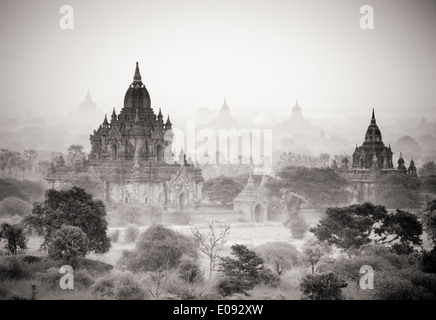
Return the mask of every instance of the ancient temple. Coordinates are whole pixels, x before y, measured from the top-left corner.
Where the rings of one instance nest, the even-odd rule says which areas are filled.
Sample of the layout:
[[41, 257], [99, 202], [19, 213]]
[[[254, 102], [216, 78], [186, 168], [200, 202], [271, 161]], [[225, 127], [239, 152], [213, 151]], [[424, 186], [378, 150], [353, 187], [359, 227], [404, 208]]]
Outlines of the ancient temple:
[[291, 121], [297, 122], [304, 121], [304, 120], [301, 107], [298, 104], [298, 100], [296, 100], [296, 104], [293, 106], [291, 116]]
[[361, 147], [356, 147], [352, 157], [352, 168], [376, 168], [391, 169], [394, 167], [392, 158], [393, 154], [390, 145], [387, 148], [384, 144], [382, 139], [382, 135], [380, 130], [376, 123], [375, 114], [374, 109], [373, 109], [371, 122], [367, 130], [365, 135], [365, 139]]
[[222, 106], [217, 117], [213, 120], [208, 123], [208, 127], [214, 129], [235, 129], [238, 127], [238, 123], [231, 113], [229, 106], [227, 103], [226, 98], [224, 98], [224, 101]]
[[267, 212], [266, 196], [264, 198], [263, 189], [267, 177], [263, 176], [260, 185], [256, 186], [254, 183], [252, 171], [250, 170], [248, 181], [245, 187], [233, 201], [234, 211], [242, 213], [244, 221], [249, 222], [266, 222], [268, 217]]
[[151, 101], [149, 93], [143, 83], [138, 64], [136, 62], [136, 68], [132, 82], [129, 86], [125, 95], [123, 109], [117, 114], [114, 107], [110, 120], [105, 116], [103, 121], [95, 131], [90, 135], [91, 149], [88, 159], [81, 168], [73, 168], [58, 162], [47, 176], [47, 180], [55, 187], [57, 183], [69, 179], [74, 180], [74, 174], [78, 172], [90, 172], [102, 182], [102, 198], [110, 203], [136, 203], [160, 205], [166, 208], [184, 208], [199, 204], [201, 200], [201, 187], [203, 179], [201, 169], [195, 167], [187, 161], [183, 153], [175, 160], [172, 154], [172, 126], [169, 116], [165, 122], [161, 111], [156, 115], [151, 106]]
[[365, 135], [365, 139], [362, 145], [358, 148], [357, 144], [352, 157], [352, 164], [350, 168], [348, 158], [345, 156], [342, 161], [342, 165], [337, 169], [343, 176], [351, 181], [357, 190], [357, 202], [369, 201], [376, 203], [375, 185], [378, 179], [382, 177], [385, 173], [393, 172], [401, 174], [405, 174], [416, 175], [416, 167], [412, 158], [408, 169], [405, 164], [401, 151], [397, 162], [399, 167], [395, 168], [393, 162], [393, 152], [390, 146], [386, 147], [382, 139], [382, 135], [380, 130], [376, 123], [375, 113], [373, 108], [371, 121]]

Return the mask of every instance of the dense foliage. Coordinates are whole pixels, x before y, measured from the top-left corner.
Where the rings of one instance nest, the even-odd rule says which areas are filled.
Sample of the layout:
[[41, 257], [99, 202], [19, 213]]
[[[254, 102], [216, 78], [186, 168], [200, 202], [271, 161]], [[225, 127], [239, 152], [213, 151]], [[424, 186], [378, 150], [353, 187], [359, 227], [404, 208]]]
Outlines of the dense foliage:
[[106, 210], [102, 200], [94, 200], [90, 194], [86, 193], [84, 189], [78, 187], [74, 187], [65, 191], [59, 191], [52, 189], [47, 190], [44, 203], [35, 203], [31, 215], [26, 218], [26, 223], [36, 228], [44, 228], [44, 241], [42, 246], [47, 246], [50, 242], [54, 233], [64, 225], [67, 225], [79, 227], [85, 233], [89, 240], [88, 252], [103, 253], [107, 252], [111, 246], [107, 231]]
[[257, 285], [262, 283], [266, 285], [277, 286], [281, 279], [265, 266], [264, 260], [253, 251], [242, 245], [236, 244], [231, 246], [232, 252], [236, 259], [227, 256], [221, 258], [221, 262], [219, 264], [219, 270], [222, 276], [217, 286], [217, 288], [221, 295], [225, 296], [229, 296], [236, 293], [241, 293], [249, 296], [248, 291], [252, 289]]
[[326, 274], [310, 274], [305, 276], [300, 283], [300, 287], [303, 295], [302, 300], [343, 300], [342, 289], [346, 287], [348, 284], [333, 273], [328, 273]]
[[161, 225], [151, 225], [145, 232], [141, 234], [134, 250], [130, 251], [124, 251], [119, 264], [134, 272], [155, 271], [161, 269], [167, 270], [177, 268], [183, 256], [185, 255], [195, 259], [197, 258], [197, 248], [192, 239], [180, 233], [167, 228]]
[[419, 193], [421, 190], [421, 180], [416, 176], [406, 174], [390, 173], [380, 179], [376, 185], [377, 202], [389, 208], [415, 208], [420, 206], [420, 200]]
[[300, 265], [302, 259], [301, 254], [293, 244], [285, 242], [269, 242], [259, 246], [254, 249], [259, 255], [260, 257], [264, 259], [265, 263], [271, 266], [271, 267], [279, 276], [287, 270]]
[[333, 170], [329, 168], [316, 168], [294, 167], [289, 166], [282, 169], [277, 173], [278, 179], [271, 179], [266, 183], [266, 187], [270, 196], [281, 196], [280, 190], [286, 188], [308, 200], [308, 206], [317, 208], [350, 203], [352, 195], [348, 188], [348, 181]]
[[244, 185], [239, 182], [235, 179], [230, 177], [223, 176], [219, 176], [219, 177], [207, 180], [203, 184], [202, 191], [210, 200], [215, 201], [219, 201], [223, 205], [231, 203], [234, 199], [243, 189]]
[[88, 250], [89, 245], [89, 241], [85, 233], [78, 227], [63, 225], [60, 229], [54, 232], [47, 247], [49, 257], [55, 260], [62, 260], [72, 265], [80, 258], [84, 258]]
[[27, 242], [28, 240], [25, 234], [23, 227], [19, 225], [12, 225], [7, 223], [3, 223], [0, 227], [0, 240], [4, 239], [6, 243], [5, 247], [11, 254], [16, 255], [20, 249], [22, 251], [27, 249]]
[[[318, 224], [310, 229], [320, 241], [326, 241], [330, 244], [336, 246], [344, 251], [352, 249], [359, 249], [360, 247], [373, 241], [389, 244], [391, 244], [392, 249], [402, 251], [411, 251], [413, 246], [421, 244], [420, 236], [422, 233], [422, 227], [416, 216], [408, 212], [399, 210], [395, 213], [388, 214], [384, 206], [376, 205], [369, 203], [357, 204], [345, 207], [333, 208], [328, 208], [326, 212], [326, 217], [322, 218]], [[372, 231], [378, 238], [371, 237]]]

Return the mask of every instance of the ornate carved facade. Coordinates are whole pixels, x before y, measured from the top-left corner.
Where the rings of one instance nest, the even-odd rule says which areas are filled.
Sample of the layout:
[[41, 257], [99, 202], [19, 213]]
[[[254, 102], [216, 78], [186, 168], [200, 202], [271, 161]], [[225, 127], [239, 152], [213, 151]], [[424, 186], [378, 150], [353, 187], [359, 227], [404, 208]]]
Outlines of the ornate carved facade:
[[117, 116], [114, 107], [110, 122], [109, 124], [106, 115], [103, 122], [99, 127], [90, 137], [91, 143], [91, 152], [89, 156], [89, 160], [133, 160], [136, 156], [138, 160], [155, 161], [163, 161], [164, 153], [165, 148], [171, 143], [169, 139], [164, 139], [166, 133], [173, 128], [168, 115], [167, 121], [164, 123], [162, 114], [160, 108], [157, 117], [151, 107], [151, 101], [150, 96], [145, 86], [142, 82], [138, 64], [137, 63], [133, 82], [129, 87], [125, 95], [124, 102], [124, 106]]
[[141, 203], [145, 205], [160, 205], [166, 208], [184, 208], [201, 203], [201, 187], [203, 179], [201, 169], [195, 167], [186, 161], [186, 156], [182, 155], [173, 165], [165, 161], [165, 149], [170, 151], [166, 158], [171, 157], [172, 125], [168, 117], [164, 124], [161, 111], [156, 115], [151, 107], [151, 101], [150, 96], [141, 78], [139, 67], [137, 62], [133, 81], [126, 92], [123, 107], [118, 115], [113, 111], [110, 123], [105, 115], [103, 123], [90, 135], [91, 149], [86, 166], [80, 169], [71, 167], [62, 162], [58, 162], [47, 176], [47, 180], [55, 187], [65, 180], [73, 180], [75, 172], [92, 172], [102, 183], [102, 198], [111, 203]]

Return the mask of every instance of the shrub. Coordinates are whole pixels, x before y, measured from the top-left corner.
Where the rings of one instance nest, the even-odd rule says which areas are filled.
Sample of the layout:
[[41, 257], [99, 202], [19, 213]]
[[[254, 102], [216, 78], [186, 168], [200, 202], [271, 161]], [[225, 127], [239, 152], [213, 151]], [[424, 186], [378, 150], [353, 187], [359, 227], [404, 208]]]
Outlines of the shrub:
[[285, 271], [298, 266], [301, 264], [302, 256], [296, 247], [290, 243], [278, 241], [266, 243], [255, 248], [255, 251], [263, 258], [265, 262], [269, 264], [279, 276]]
[[435, 247], [430, 251], [425, 250], [421, 253], [420, 260], [421, 268], [423, 272], [430, 273], [436, 273], [436, 247]]
[[41, 261], [41, 258], [34, 256], [26, 256], [21, 259], [25, 262], [29, 264], [33, 263], [37, 263]]
[[196, 261], [188, 257], [183, 257], [180, 262], [179, 266], [178, 267], [178, 274], [181, 279], [187, 282], [191, 283], [202, 282], [203, 280], [203, 275], [200, 267]]
[[74, 272], [74, 288], [83, 289], [87, 289], [91, 287], [95, 282], [95, 281], [91, 276], [87, 269], [80, 269]]
[[63, 275], [60, 273], [59, 268], [55, 267], [53, 267], [48, 269], [44, 272], [37, 273], [35, 278], [39, 281], [41, 282], [41, 284], [50, 290], [55, 290], [60, 287], [59, 282], [60, 284], [60, 279]]
[[23, 227], [19, 225], [15, 224], [16, 225], [11, 225], [7, 223], [3, 223], [0, 228], [0, 239], [5, 239], [7, 243], [5, 247], [12, 254], [17, 254], [19, 249], [22, 251], [27, 249], [27, 244], [28, 240], [25, 234]]
[[277, 286], [280, 280], [278, 276], [274, 274], [271, 270], [267, 269], [262, 258], [257, 255], [254, 251], [250, 250], [244, 245], [235, 244], [231, 246], [232, 252], [236, 257], [236, 260], [229, 257], [222, 257], [219, 266], [219, 271], [222, 273], [223, 277], [216, 286], [220, 294], [224, 296], [228, 296], [237, 293], [248, 295], [248, 290], [253, 289], [256, 285], [264, 283], [268, 285]]
[[10, 279], [17, 280], [21, 279], [26, 278], [30, 275], [25, 265], [16, 258], [18, 257], [12, 256], [2, 256], [4, 257], [0, 257], [0, 279]]
[[12, 291], [7, 295], [6, 300], [30, 300], [27, 297], [20, 293], [14, 292], [16, 291]]
[[133, 225], [131, 225], [127, 227], [125, 231], [124, 240], [126, 242], [132, 242], [136, 241], [140, 233], [140, 232], [139, 228]]
[[144, 289], [135, 280], [132, 274], [128, 273], [114, 273], [96, 282], [92, 287], [92, 291], [95, 295], [97, 299], [102, 300], [141, 300], [148, 299], [148, 296]]
[[327, 274], [318, 274], [314, 275], [310, 274], [304, 277], [300, 283], [300, 287], [303, 294], [303, 300], [343, 300], [342, 289], [346, 287], [347, 283], [339, 278], [339, 277], [332, 273]]
[[172, 269], [178, 266], [183, 254], [195, 259], [198, 257], [195, 244], [192, 239], [182, 234], [162, 226], [163, 225], [153, 225], [148, 228], [140, 237], [133, 251], [124, 251], [122, 256], [119, 261], [120, 265], [134, 272], [155, 271], [159, 269]]
[[84, 257], [88, 250], [89, 241], [85, 233], [78, 227], [63, 225], [61, 229], [55, 232], [52, 237], [48, 246], [48, 251], [49, 257], [55, 260], [62, 260], [66, 262], [72, 264], [76, 264], [77, 260]]
[[117, 242], [119, 240], [120, 232], [118, 229], [114, 229], [116, 230], [112, 230], [109, 234], [109, 238], [111, 239], [111, 242]]

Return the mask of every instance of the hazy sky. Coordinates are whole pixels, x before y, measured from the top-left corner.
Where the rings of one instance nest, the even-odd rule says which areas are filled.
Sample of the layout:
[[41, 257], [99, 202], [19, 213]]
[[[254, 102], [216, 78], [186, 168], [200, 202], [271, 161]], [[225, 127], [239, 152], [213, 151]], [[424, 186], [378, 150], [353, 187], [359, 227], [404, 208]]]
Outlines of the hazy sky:
[[[277, 121], [288, 115], [297, 97], [305, 115], [318, 118], [340, 115], [365, 115], [365, 127], [370, 116], [371, 108], [375, 107], [379, 118], [400, 114], [431, 117], [436, 107], [436, 2], [431, 0], [336, 1], [246, 0], [117, 0], [68, 1], [2, 0], [0, 4], [0, 107], [2, 111], [13, 105], [26, 105], [44, 114], [67, 113], [67, 108], [77, 108], [89, 88], [99, 108], [109, 113], [113, 107], [121, 109], [125, 92], [132, 80], [135, 62], [139, 61], [143, 81], [149, 90], [154, 110], [161, 106], [165, 117], [168, 112], [175, 117], [191, 117], [199, 107], [219, 108], [225, 95], [232, 112], [237, 115], [256, 110], [278, 115]], [[366, 4], [374, 6], [375, 30], [361, 30], [359, 8]], [[59, 26], [60, 8], [65, 3], [74, 8], [74, 30], [62, 30]]]

